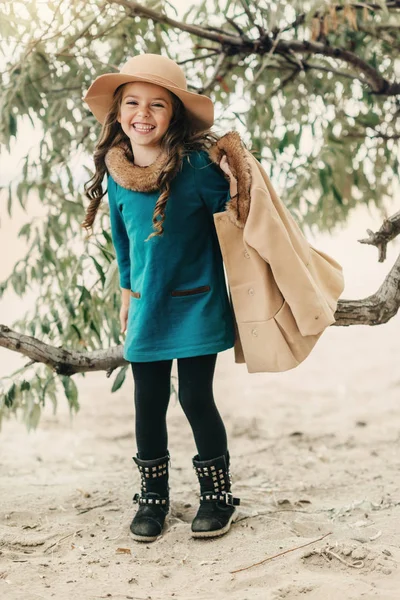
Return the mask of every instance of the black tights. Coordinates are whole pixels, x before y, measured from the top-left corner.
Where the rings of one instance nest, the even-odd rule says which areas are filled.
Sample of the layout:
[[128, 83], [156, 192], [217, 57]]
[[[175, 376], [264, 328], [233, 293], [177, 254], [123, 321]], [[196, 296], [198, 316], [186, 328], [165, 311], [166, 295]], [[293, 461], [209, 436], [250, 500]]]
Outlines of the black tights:
[[[213, 397], [213, 378], [216, 364], [217, 354], [177, 359], [179, 390], [179, 401], [192, 429], [200, 460], [208, 460], [225, 454], [227, 450], [227, 439], [225, 427]], [[149, 460], [165, 456], [168, 448], [166, 417], [170, 396], [172, 359], [148, 362], [131, 362], [134, 381], [134, 392], [136, 415], [136, 438], [139, 458]]]

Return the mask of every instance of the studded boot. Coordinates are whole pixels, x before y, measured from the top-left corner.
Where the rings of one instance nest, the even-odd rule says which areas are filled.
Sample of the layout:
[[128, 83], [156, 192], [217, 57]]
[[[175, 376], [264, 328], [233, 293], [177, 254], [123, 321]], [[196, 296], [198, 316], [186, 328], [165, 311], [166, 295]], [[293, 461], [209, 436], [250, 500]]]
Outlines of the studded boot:
[[200, 461], [198, 454], [192, 460], [194, 469], [198, 477], [200, 485], [200, 506], [191, 526], [192, 537], [207, 538], [220, 536], [228, 532], [232, 522], [238, 518], [238, 513], [235, 507], [240, 504], [240, 498], [234, 498], [231, 492], [231, 480], [229, 470], [229, 451], [225, 455], [205, 461]]
[[132, 457], [138, 467], [141, 478], [141, 493], [136, 493], [133, 498], [133, 502], [140, 505], [134, 517], [130, 526], [131, 536], [137, 541], [150, 542], [155, 540], [161, 535], [163, 528], [166, 516], [169, 510], [169, 491], [168, 480], [169, 452], [166, 456], [152, 460], [143, 460], [136, 457]]

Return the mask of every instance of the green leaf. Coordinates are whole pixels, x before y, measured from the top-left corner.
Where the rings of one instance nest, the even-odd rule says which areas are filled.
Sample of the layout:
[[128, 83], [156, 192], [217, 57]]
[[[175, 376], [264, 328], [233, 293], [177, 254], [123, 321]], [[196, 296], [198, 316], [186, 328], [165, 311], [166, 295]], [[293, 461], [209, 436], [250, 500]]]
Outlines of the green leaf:
[[77, 287], [81, 292], [81, 294], [78, 301], [78, 305], [82, 304], [82, 302], [89, 301], [91, 300], [91, 295], [89, 291], [86, 287], [82, 286], [77, 286]]
[[112, 245], [112, 239], [110, 235], [106, 230], [102, 229], [102, 233], [107, 242], [108, 243]]
[[29, 237], [31, 228], [31, 223], [26, 223], [26, 224], [22, 226], [22, 227], [18, 233], [17, 236], [20, 237], [25, 236], [29, 241]]
[[327, 195], [329, 194], [329, 186], [327, 178], [327, 173], [325, 169], [320, 169], [319, 171], [319, 175], [320, 181], [323, 191], [324, 194]]
[[81, 333], [79, 329], [75, 324], [71, 324], [71, 327], [75, 332], [79, 340], [81, 340], [83, 339]]
[[117, 261], [115, 258], [110, 264], [107, 271], [104, 284], [103, 291], [103, 298], [106, 298], [107, 296], [118, 288], [118, 266]]
[[114, 392], [118, 390], [122, 385], [124, 381], [126, 376], [126, 372], [129, 365], [125, 365], [123, 366], [122, 366], [117, 375], [113, 383], [111, 390], [111, 392]]
[[91, 320], [89, 326], [91, 330], [95, 333], [99, 341], [101, 342], [101, 336], [99, 331], [96, 325], [93, 320]]
[[78, 396], [78, 392], [77, 387], [74, 381], [68, 376], [61, 376], [61, 379], [64, 390], [64, 392], [69, 404], [71, 413], [74, 409], [76, 413], [79, 409]]
[[17, 131], [17, 121], [13, 115], [11, 114], [13, 113], [9, 113], [9, 133], [10, 137], [16, 137]]
[[64, 292], [64, 296], [63, 294], [65, 304], [70, 315], [74, 318], [76, 317], [76, 314], [75, 309], [72, 303], [70, 298], [66, 292]]
[[336, 201], [341, 205], [343, 205], [343, 201], [342, 196], [334, 184], [332, 182], [332, 190]]
[[11, 213], [12, 205], [12, 194], [11, 183], [8, 188], [8, 194], [7, 211], [10, 218], [12, 217], [12, 211]]
[[102, 268], [98, 262], [94, 257], [95, 256], [91, 256], [91, 258], [100, 277], [102, 285], [104, 288], [105, 277], [104, 272]]
[[25, 380], [23, 380], [20, 387], [21, 391], [29, 390], [30, 388], [30, 382]]
[[285, 131], [285, 133], [278, 145], [278, 149], [280, 153], [282, 153], [288, 143], [288, 131]]
[[56, 266], [56, 263], [54, 254], [51, 248], [47, 245], [44, 248], [43, 252], [43, 256], [45, 259], [47, 261], [51, 263], [55, 266]]
[[15, 383], [13, 383], [8, 391], [5, 396], [5, 406], [9, 408], [11, 408], [13, 404], [16, 394], [16, 387]]

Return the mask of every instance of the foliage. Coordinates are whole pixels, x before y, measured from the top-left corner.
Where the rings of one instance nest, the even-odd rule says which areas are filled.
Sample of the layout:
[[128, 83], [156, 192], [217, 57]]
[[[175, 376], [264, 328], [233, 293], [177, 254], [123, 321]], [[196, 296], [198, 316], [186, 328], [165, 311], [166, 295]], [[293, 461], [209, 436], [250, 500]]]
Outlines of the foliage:
[[[191, 89], [204, 89], [216, 103], [216, 131], [220, 134], [235, 127], [265, 167], [282, 198], [303, 226], [329, 230], [344, 222], [357, 203], [372, 203], [382, 208], [392, 193], [392, 181], [398, 177], [399, 102], [397, 97], [374, 93], [354, 66], [313, 52], [300, 54], [249, 50], [250, 46], [228, 46], [131, 12], [124, 2], [91, 1], [1, 2], [3, 10], [0, 29], [3, 60], [0, 132], [2, 142], [9, 151], [27, 130], [27, 123], [40, 134], [40, 143], [27, 152], [19, 175], [2, 190], [2, 199], [10, 216], [17, 200], [27, 213], [27, 221], [18, 233], [29, 244], [25, 257], [17, 263], [9, 277], [0, 284], [0, 295], [10, 288], [22, 297], [29, 287], [38, 292], [35, 307], [11, 327], [63, 347], [91, 350], [122, 343], [118, 319], [119, 293], [114, 251], [110, 237], [107, 205], [103, 202], [93, 236], [86, 240], [79, 225], [83, 219], [86, 204], [82, 186], [91, 171], [91, 153], [100, 128], [81, 98], [95, 76], [115, 70], [129, 57], [140, 52], [164, 53], [183, 65]], [[350, 1], [276, 2], [241, 0], [207, 0], [188, 8], [182, 23], [207, 24], [209, 32], [219, 29], [250, 41], [266, 31], [273, 40], [314, 40], [358, 55], [390, 83], [395, 79], [395, 56], [400, 44], [399, 26], [383, 0], [359, 10]], [[73, 411], [78, 409], [76, 386], [73, 380], [55, 375], [43, 366], [30, 365], [2, 381], [0, 416], [22, 408], [28, 426], [36, 427], [46, 397], [56, 406], [57, 391], [63, 389]], [[145, 6], [179, 20], [172, 3], [153, 0]], [[39, 199], [45, 217], [31, 219], [28, 207]], [[113, 380], [112, 392], [121, 386], [126, 373], [123, 367]], [[216, 61], [221, 52], [226, 53], [219, 72], [214, 72]]]

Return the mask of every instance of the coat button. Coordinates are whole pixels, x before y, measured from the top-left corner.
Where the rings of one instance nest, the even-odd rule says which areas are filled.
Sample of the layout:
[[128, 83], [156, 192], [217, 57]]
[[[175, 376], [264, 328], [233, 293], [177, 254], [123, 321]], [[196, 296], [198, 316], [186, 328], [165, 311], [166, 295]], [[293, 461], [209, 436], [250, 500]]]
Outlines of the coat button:
[[251, 334], [254, 336], [258, 336], [258, 330], [255, 328], [254, 327], [251, 331]]
[[254, 290], [253, 288], [249, 288], [248, 290], [248, 294], [250, 295], [254, 295]]
[[246, 249], [244, 252], [244, 254], [243, 252], [245, 258], [248, 259], [250, 258], [250, 256], [248, 252], [247, 251]]

